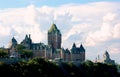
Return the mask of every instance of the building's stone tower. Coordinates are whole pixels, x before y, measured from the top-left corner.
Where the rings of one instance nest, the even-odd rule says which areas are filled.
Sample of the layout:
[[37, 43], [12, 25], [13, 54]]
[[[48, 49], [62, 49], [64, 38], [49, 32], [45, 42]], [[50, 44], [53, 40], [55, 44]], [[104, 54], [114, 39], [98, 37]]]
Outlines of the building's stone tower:
[[56, 28], [56, 24], [52, 24], [51, 28], [48, 30], [48, 45], [52, 46], [52, 48], [57, 49], [61, 49], [61, 33], [57, 27]]
[[15, 38], [13, 37], [11, 40], [9, 46], [10, 44], [9, 48], [8, 53], [9, 51], [9, 55], [10, 57], [14, 57], [17, 58], [19, 56], [17, 50], [16, 52], [16, 47], [18, 44]]

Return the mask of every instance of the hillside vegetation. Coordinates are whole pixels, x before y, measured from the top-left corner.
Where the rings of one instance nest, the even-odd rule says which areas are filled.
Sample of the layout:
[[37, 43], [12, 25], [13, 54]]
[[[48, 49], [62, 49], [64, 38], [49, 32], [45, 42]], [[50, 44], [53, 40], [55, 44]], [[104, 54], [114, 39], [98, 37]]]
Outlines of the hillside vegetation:
[[9, 77], [7, 76], [12, 77], [120, 77], [120, 75], [117, 71], [117, 69], [116, 65], [105, 64], [99, 63], [94, 63], [90, 61], [89, 60], [84, 62], [77, 66], [76, 66], [72, 63], [68, 62], [70, 63], [61, 63], [63, 62], [57, 63], [51, 62], [42, 58], [37, 57], [30, 60], [26, 61], [25, 60], [19, 61], [15, 63], [12, 63], [8, 64], [4, 62], [0, 62], [0, 75], [3, 77]]

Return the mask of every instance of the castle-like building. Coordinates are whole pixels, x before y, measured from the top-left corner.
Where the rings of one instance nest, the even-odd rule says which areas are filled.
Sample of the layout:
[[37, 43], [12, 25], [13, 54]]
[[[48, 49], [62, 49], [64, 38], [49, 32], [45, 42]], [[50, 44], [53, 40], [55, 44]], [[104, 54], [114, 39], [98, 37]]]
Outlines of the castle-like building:
[[[44, 45], [46, 44], [39, 42], [41, 43], [33, 43], [30, 35], [26, 35], [24, 39], [20, 44], [21, 45], [25, 46], [28, 50], [32, 50], [33, 54], [33, 57], [37, 57], [38, 56], [42, 57], [46, 59], [50, 59], [54, 60], [58, 58], [62, 59], [62, 60], [67, 62], [68, 61], [76, 61], [80, 62], [85, 61], [85, 50], [82, 44], [78, 47], [77, 48], [75, 42], [70, 50], [68, 49], [61, 48], [62, 39], [62, 35], [60, 31], [57, 27], [56, 24], [52, 24], [52, 25], [48, 31], [48, 38], [47, 36], [48, 45]], [[11, 41], [9, 49], [10, 49], [10, 56], [19, 57], [16, 49], [15, 48], [18, 44], [15, 38], [13, 37]]]

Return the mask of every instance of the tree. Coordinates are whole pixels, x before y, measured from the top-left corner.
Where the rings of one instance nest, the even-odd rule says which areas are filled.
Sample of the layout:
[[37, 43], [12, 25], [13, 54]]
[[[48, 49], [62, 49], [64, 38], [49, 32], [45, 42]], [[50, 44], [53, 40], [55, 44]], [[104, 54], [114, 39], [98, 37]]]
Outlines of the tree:
[[0, 58], [4, 58], [8, 56], [8, 50], [6, 49], [0, 49]]
[[20, 44], [19, 44], [16, 46], [16, 50], [19, 51], [20, 51], [26, 48], [26, 47]]
[[22, 58], [32, 58], [33, 54], [32, 50], [24, 49], [25, 50], [20, 50], [20, 54]]
[[20, 44], [19, 43], [16, 47], [16, 49], [19, 53], [21, 56], [21, 58], [30, 58], [34, 55], [33, 54], [32, 50], [30, 50], [26, 49], [26, 47]]

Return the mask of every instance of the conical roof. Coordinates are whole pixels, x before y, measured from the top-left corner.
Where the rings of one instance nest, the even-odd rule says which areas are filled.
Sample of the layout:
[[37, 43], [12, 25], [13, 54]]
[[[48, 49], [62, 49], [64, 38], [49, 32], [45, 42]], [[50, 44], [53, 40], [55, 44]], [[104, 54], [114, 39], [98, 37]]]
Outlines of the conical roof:
[[9, 43], [8, 46], [10, 48], [14, 45], [18, 44], [17, 43], [16, 39], [13, 37]]
[[72, 48], [76, 48], [76, 44], [74, 42]]
[[57, 25], [53, 23], [49, 30], [48, 29], [48, 33], [60, 33], [59, 29], [55, 26]]
[[12, 39], [12, 43], [16, 43], [15, 42], [17, 43], [16, 39], [13, 37]]
[[85, 50], [82, 44], [80, 46], [80, 50], [84, 52], [85, 52]]

